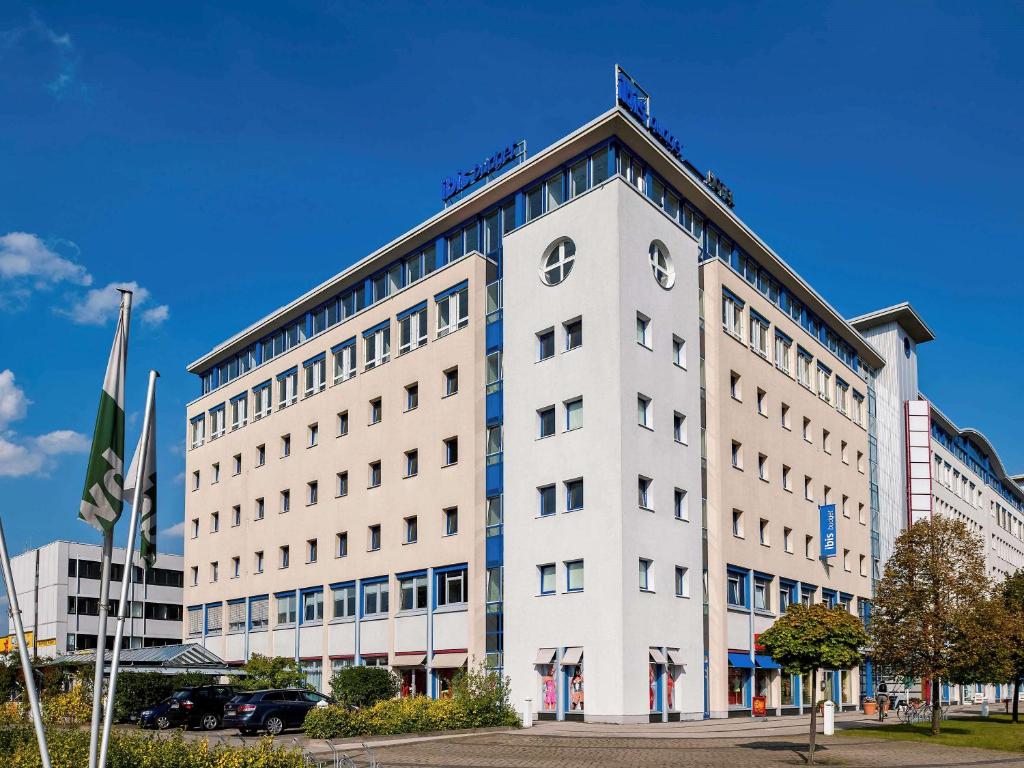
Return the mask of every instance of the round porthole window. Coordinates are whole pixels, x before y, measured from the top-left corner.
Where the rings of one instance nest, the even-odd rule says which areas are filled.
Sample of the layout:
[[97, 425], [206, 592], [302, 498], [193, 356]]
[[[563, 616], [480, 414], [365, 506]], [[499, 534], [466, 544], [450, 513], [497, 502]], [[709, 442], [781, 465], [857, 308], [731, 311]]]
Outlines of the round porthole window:
[[652, 242], [649, 250], [650, 262], [653, 274], [655, 279], [661, 287], [667, 290], [673, 287], [675, 279], [675, 272], [672, 260], [668, 253], [667, 248], [659, 241]]
[[573, 241], [568, 238], [562, 238], [554, 243], [546, 252], [541, 265], [541, 278], [546, 285], [555, 285], [564, 281], [573, 268], [576, 253]]

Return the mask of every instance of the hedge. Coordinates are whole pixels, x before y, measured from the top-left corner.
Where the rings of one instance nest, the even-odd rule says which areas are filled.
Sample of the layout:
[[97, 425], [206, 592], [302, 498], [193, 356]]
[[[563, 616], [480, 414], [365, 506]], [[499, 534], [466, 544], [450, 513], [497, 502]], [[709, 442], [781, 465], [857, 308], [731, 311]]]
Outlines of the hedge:
[[[306, 765], [300, 751], [275, 748], [271, 739], [263, 739], [254, 747], [244, 747], [221, 745], [213, 746], [206, 740], [187, 741], [179, 734], [166, 738], [115, 731], [111, 734], [107, 768], [302, 768]], [[49, 729], [47, 735], [53, 768], [79, 768], [88, 764], [89, 734], [87, 730]], [[33, 730], [25, 727], [0, 729], [0, 754], [4, 759], [6, 768], [42, 768]]]
[[216, 677], [193, 672], [168, 675], [155, 672], [141, 672], [125, 671], [119, 674], [114, 704], [114, 721], [119, 722], [127, 722], [136, 720], [142, 710], [161, 702], [175, 690], [183, 687], [198, 686], [212, 684], [216, 681]]
[[304, 726], [307, 737], [320, 739], [374, 735], [382, 735], [488, 727], [518, 727], [521, 721], [517, 713], [509, 707], [478, 707], [469, 702], [452, 698], [435, 700], [424, 696], [385, 700], [365, 709], [349, 709], [343, 706], [334, 706], [310, 709], [305, 719]]

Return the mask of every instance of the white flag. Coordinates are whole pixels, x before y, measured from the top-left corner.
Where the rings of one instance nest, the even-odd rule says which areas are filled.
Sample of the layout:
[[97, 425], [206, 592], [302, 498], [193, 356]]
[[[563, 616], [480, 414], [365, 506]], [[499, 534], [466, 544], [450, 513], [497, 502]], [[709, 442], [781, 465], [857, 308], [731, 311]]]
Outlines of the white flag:
[[155, 386], [154, 383], [153, 401], [147, 405], [150, 413], [147, 445], [143, 446], [141, 437], [125, 479], [124, 494], [125, 501], [133, 502], [139, 463], [143, 463], [142, 479], [143, 477], [141, 507], [139, 511], [141, 533], [140, 544], [140, 555], [147, 566], [152, 567], [156, 559], [157, 549], [157, 488], [156, 443]]

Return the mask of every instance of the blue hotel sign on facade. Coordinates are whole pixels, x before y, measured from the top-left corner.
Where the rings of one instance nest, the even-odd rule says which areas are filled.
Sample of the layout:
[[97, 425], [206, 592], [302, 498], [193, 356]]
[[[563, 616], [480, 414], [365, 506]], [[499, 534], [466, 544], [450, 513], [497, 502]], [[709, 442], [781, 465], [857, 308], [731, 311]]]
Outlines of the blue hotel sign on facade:
[[443, 178], [441, 182], [441, 195], [443, 203], [447, 204], [454, 198], [471, 186], [481, 181], [488, 181], [506, 166], [514, 162], [521, 162], [525, 160], [526, 154], [526, 143], [524, 139], [510, 144], [498, 150], [470, 169], [457, 171], [454, 175]]
[[820, 525], [821, 557], [824, 558], [837, 556], [836, 504], [819, 505]]
[[653, 134], [657, 140], [677, 158], [682, 159], [682, 146], [678, 139], [661, 123], [652, 115], [650, 104], [650, 95], [632, 78], [626, 74], [623, 69], [616, 64], [616, 100]]

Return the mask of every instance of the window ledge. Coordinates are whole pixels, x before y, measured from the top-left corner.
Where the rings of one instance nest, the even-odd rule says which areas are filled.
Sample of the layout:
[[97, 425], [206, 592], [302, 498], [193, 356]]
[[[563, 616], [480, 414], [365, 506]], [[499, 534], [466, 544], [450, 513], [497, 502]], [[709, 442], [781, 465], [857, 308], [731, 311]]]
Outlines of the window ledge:
[[361, 617], [361, 621], [383, 621], [389, 619], [389, 614], [385, 613], [375, 613], [377, 614], [364, 615]]
[[426, 615], [428, 612], [426, 608], [417, 608], [415, 609], [410, 609], [400, 610], [395, 613], [396, 618], [401, 617], [417, 616], [422, 615]]
[[328, 625], [345, 624], [355, 623], [355, 616], [346, 616], [344, 617], [335, 617], [328, 621]]
[[321, 627], [324, 623], [322, 619], [318, 620], [311, 620], [307, 622], [303, 621], [300, 626], [303, 627]]
[[638, 426], [643, 429], [650, 432], [654, 432], [654, 428], [638, 422]]
[[284, 629], [293, 629], [297, 626], [294, 622], [288, 622], [284, 623], [278, 624], [274, 627], [275, 630]]
[[437, 614], [442, 613], [459, 613], [468, 612], [468, 603], [459, 603], [452, 605], [438, 606], [434, 608], [433, 613]]

